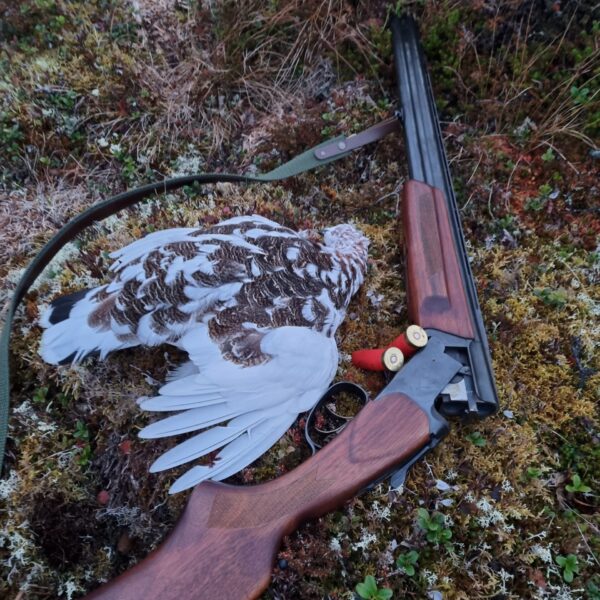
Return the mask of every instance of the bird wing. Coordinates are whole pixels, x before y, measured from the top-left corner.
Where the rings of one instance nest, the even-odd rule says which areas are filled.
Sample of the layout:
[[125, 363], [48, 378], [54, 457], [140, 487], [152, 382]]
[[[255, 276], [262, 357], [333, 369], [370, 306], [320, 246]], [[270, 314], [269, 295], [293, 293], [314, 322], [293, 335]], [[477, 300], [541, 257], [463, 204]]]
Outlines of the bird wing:
[[309, 409], [323, 394], [336, 371], [338, 356], [333, 333], [341, 321], [352, 290], [350, 278], [331, 250], [260, 216], [232, 218], [206, 230], [186, 228], [153, 233], [114, 254], [114, 280], [103, 292], [113, 307], [103, 312], [110, 315], [112, 329], [122, 335], [135, 334], [141, 343], [152, 345], [170, 341], [188, 352], [197, 372], [185, 373], [162, 387], [157, 397], [141, 400], [142, 409], [177, 413], [147, 426], [139, 435], [148, 439], [200, 431], [159, 458], [151, 467], [152, 472], [167, 469], [210, 454], [221, 448], [213, 464], [197, 465], [176, 481], [171, 491], [183, 490], [205, 479], [224, 479], [251, 463], [276, 442], [301, 412]]
[[237, 472], [255, 460], [276, 442], [292, 424], [299, 413], [311, 408], [322, 395], [335, 374], [338, 362], [338, 356], [335, 339], [304, 327], [284, 326], [265, 333], [260, 339], [260, 351], [269, 357], [269, 361], [251, 366], [243, 366], [225, 358], [205, 327], [185, 335], [179, 343], [188, 353], [198, 372], [187, 367], [180, 372], [181, 376], [163, 386], [157, 397], [140, 400], [142, 409], [157, 411], [177, 411], [175, 414], [151, 424], [139, 432], [142, 438], [156, 438], [203, 430], [165, 453], [150, 467], [152, 472], [165, 470], [205, 456], [221, 448], [212, 464], [194, 466], [176, 481], [170, 490], [173, 494], [207, 479], [221, 480]]

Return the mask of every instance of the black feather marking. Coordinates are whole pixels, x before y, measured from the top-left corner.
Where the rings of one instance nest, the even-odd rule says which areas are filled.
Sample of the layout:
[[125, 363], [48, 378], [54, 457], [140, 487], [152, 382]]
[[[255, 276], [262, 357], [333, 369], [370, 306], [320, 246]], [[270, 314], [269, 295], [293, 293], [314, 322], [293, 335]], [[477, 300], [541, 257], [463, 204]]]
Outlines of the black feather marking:
[[[81, 363], [84, 360], [88, 358], [98, 358], [100, 355], [100, 351], [98, 348], [87, 353], [78, 360], [77, 363]], [[68, 365], [72, 364], [78, 351], [75, 351], [69, 355], [58, 362], [59, 365]]]
[[86, 289], [67, 295], [59, 297], [51, 303], [52, 312], [50, 314], [49, 323], [53, 325], [61, 322], [69, 318], [71, 310], [74, 304], [85, 297], [90, 290], [89, 289]]

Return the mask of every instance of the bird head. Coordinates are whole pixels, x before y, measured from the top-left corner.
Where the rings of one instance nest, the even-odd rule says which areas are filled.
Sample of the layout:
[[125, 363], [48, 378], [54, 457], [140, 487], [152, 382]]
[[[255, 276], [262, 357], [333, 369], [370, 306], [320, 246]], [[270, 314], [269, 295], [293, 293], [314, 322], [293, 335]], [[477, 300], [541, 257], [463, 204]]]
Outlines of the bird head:
[[354, 226], [350, 224], [341, 224], [325, 229], [323, 233], [323, 240], [325, 245], [334, 250], [341, 255], [347, 256], [359, 264], [363, 272], [365, 272], [367, 263], [369, 242], [368, 238], [358, 229]]

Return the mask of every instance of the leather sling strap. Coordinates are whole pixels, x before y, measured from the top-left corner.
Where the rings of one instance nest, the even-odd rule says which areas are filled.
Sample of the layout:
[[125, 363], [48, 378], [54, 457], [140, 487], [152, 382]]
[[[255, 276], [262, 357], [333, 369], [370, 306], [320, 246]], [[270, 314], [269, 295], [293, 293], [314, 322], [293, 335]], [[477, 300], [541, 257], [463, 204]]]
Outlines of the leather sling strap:
[[95, 205], [81, 213], [66, 224], [48, 241], [29, 265], [17, 285], [9, 305], [0, 340], [0, 473], [3, 463], [8, 427], [10, 392], [9, 363], [9, 348], [11, 328], [17, 307], [38, 276], [62, 247], [88, 226], [138, 202], [192, 184], [206, 184], [223, 182], [242, 183], [263, 183], [281, 180], [304, 172], [346, 156], [352, 151], [364, 145], [378, 140], [399, 128], [399, 119], [396, 115], [364, 131], [348, 137], [342, 136], [327, 141], [303, 153], [284, 164], [267, 173], [250, 176], [230, 174], [200, 174], [173, 178], [150, 184], [116, 195]]

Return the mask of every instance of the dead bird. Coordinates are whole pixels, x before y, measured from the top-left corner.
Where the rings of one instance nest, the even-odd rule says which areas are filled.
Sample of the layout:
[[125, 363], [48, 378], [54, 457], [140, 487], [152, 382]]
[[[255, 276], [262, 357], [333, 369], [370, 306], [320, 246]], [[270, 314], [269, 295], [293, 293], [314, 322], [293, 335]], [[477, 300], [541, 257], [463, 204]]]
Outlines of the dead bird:
[[142, 438], [158, 438], [204, 430], [166, 452], [150, 466], [151, 473], [172, 468], [221, 449], [211, 465], [195, 465], [175, 482], [169, 492], [181, 491], [207, 479], [222, 480], [241, 470], [269, 449], [293, 423], [300, 412], [309, 410], [325, 392], [338, 367], [338, 351], [334, 335], [352, 298], [364, 280], [369, 241], [354, 225], [342, 224], [324, 230], [322, 242], [317, 241], [313, 231], [297, 232], [257, 215], [232, 218], [209, 228], [176, 228], [152, 233], [112, 254], [111, 283], [57, 298], [40, 320], [44, 330], [39, 353], [46, 362], [54, 364], [76, 363], [94, 354], [103, 360], [111, 351], [142, 345], [153, 346], [169, 343], [187, 352], [190, 360], [171, 373], [156, 397], [138, 399], [143, 410], [177, 412], [146, 427], [139, 433]]

